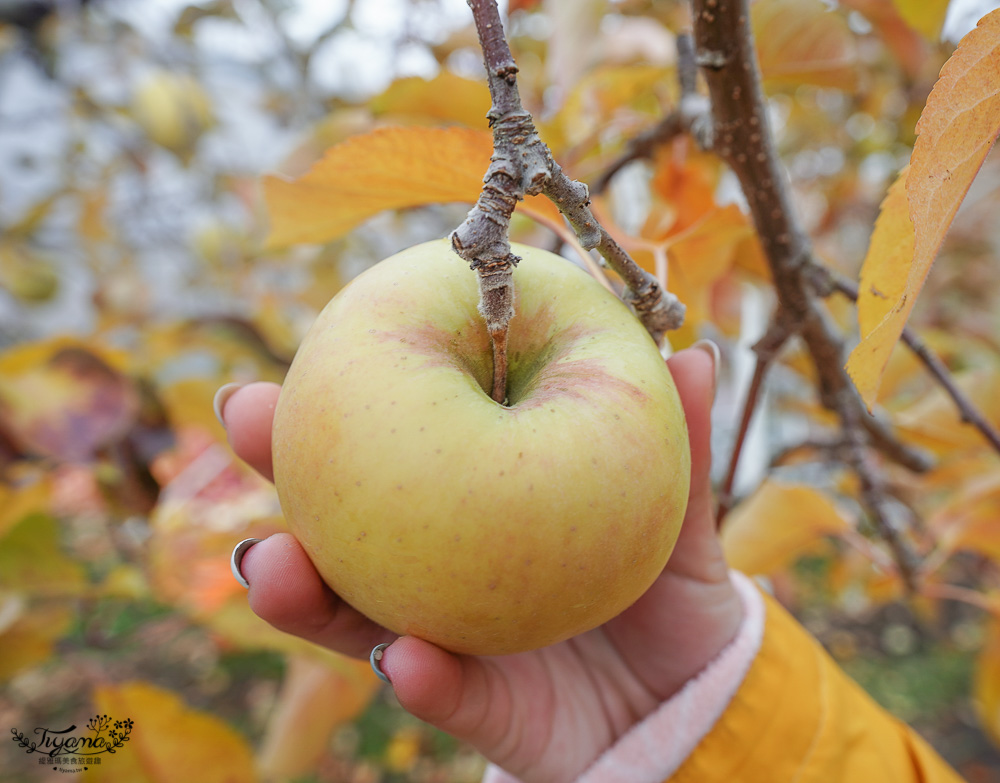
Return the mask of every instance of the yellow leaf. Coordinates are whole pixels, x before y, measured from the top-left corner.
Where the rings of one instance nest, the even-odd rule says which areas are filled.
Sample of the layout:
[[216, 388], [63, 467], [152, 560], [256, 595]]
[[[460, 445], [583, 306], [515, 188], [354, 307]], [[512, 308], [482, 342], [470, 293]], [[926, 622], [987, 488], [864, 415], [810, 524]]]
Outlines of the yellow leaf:
[[858, 302], [858, 317], [861, 334], [866, 336], [872, 333], [905, 293], [908, 269], [913, 258], [914, 240], [913, 224], [910, 218], [906, 190], [908, 167], [903, 169], [889, 190], [880, 207], [880, 212], [861, 271]]
[[939, 546], [946, 552], [964, 550], [977, 552], [1000, 563], [1000, 525], [996, 524], [1000, 516], [1000, 471], [995, 470], [968, 482], [940, 509], [928, 519], [928, 525], [937, 535]]
[[267, 728], [257, 758], [258, 766], [264, 779], [279, 781], [298, 779], [311, 773], [328, 748], [331, 734], [338, 726], [353, 719], [368, 705], [380, 684], [367, 661], [354, 660], [341, 656], [332, 661], [303, 656], [289, 656], [286, 672], [276, 707], [270, 715]]
[[75, 615], [68, 605], [30, 605], [20, 594], [0, 592], [0, 648], [4, 652], [0, 657], [0, 681], [5, 680], [25, 669], [43, 662], [53, 654], [56, 642], [73, 624]]
[[722, 531], [722, 541], [727, 560], [731, 566], [748, 574], [771, 574], [789, 565], [800, 555], [810, 550], [825, 535], [842, 533], [852, 528], [851, 520], [827, 497], [810, 486], [766, 481], [753, 495], [730, 512]]
[[52, 597], [77, 596], [84, 590], [87, 580], [83, 567], [62, 551], [59, 524], [51, 517], [35, 513], [23, 519], [10, 530], [0, 541], [0, 588], [28, 592], [31, 596]]
[[927, 39], [933, 42], [939, 41], [941, 31], [947, 12], [950, 0], [893, 0], [894, 5], [902, 18], [914, 29]]
[[841, 14], [830, 10], [829, 5], [821, 0], [757, 0], [751, 7], [751, 16], [762, 75], [771, 84], [809, 84], [853, 90], [857, 75], [857, 51], [854, 37]]
[[84, 775], [84, 779], [102, 783], [159, 783], [163, 781], [197, 781], [201, 783], [250, 783], [258, 779], [251, 750], [246, 740], [227, 724], [211, 714], [190, 708], [175, 694], [144, 682], [130, 682], [119, 685], [99, 687], [93, 692], [96, 710], [114, 720], [131, 719], [134, 725], [124, 745], [113, 754], [103, 754], [100, 767], [92, 766]]
[[[870, 410], [876, 400], [881, 376], [959, 206], [1000, 131], [1000, 9], [983, 18], [976, 29], [969, 33], [943, 68], [917, 125], [918, 135], [908, 171], [902, 173], [885, 200], [864, 265], [860, 295], [859, 312], [865, 308], [861, 343], [852, 351], [847, 367]], [[890, 291], [871, 290], [870, 282], [876, 280]], [[906, 256], [910, 241], [913, 249], [907, 264]], [[879, 253], [889, 252], [887, 260], [878, 258]]]
[[[917, 399], [913, 404], [894, 413], [893, 420], [900, 433], [911, 443], [942, 453], [957, 449], [974, 449], [985, 445], [985, 440], [977, 428], [970, 423], [961, 420], [961, 416], [951, 397], [941, 387], [936, 387]], [[953, 373], [952, 380], [973, 406], [995, 426], [1000, 425], [1000, 369], [993, 367], [981, 367], [976, 369]]]
[[595, 68], [583, 76], [574, 86], [556, 115], [546, 127], [568, 145], [581, 144], [603, 129], [607, 129], [607, 120], [615, 112], [623, 107], [644, 108], [654, 116], [663, 111], [657, 100], [657, 90], [669, 80], [670, 70], [659, 66], [645, 65], [609, 65]]
[[27, 474], [20, 482], [0, 483], [0, 540], [19, 522], [30, 514], [37, 514], [48, 510], [52, 491], [51, 477], [44, 474]]
[[988, 621], [985, 641], [979, 652], [973, 681], [973, 698], [975, 707], [981, 726], [994, 743], [1000, 745], [1000, 614], [994, 614]]
[[402, 773], [412, 770], [419, 757], [421, 748], [421, 732], [414, 726], [404, 726], [394, 733], [385, 751], [386, 766], [393, 772]]
[[[264, 178], [264, 191], [271, 222], [271, 232], [266, 243], [271, 249], [292, 244], [328, 242], [345, 234], [369, 218], [385, 210], [408, 208], [431, 204], [458, 202], [474, 203], [479, 195], [492, 152], [492, 136], [486, 132], [462, 128], [399, 127], [382, 129], [354, 137], [332, 148], [303, 176], [293, 181], [272, 177]], [[557, 209], [543, 197], [531, 197], [517, 206], [526, 213], [550, 220], [561, 220]]]
[[410, 77], [397, 80], [384, 92], [370, 101], [369, 106], [374, 114], [406, 119], [411, 122], [453, 123], [474, 127], [484, 127], [491, 102], [488, 88], [485, 82], [461, 77], [448, 70], [443, 70], [431, 80], [418, 77]]

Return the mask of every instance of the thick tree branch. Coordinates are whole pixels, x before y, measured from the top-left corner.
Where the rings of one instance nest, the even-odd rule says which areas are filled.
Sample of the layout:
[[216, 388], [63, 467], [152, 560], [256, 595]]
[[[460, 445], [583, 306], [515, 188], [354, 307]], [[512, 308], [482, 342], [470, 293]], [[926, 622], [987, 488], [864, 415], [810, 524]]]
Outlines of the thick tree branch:
[[[895, 443], [889, 432], [872, 423], [844, 368], [845, 353], [842, 338], [832, 325], [808, 273], [812, 250], [792, 203], [788, 181], [778, 158], [769, 126], [746, 0], [692, 0], [696, 58], [709, 89], [713, 124], [713, 150], [726, 161], [739, 179], [772, 273], [778, 304], [773, 322], [793, 324], [807, 347], [816, 371], [820, 402], [837, 415], [847, 443], [851, 443], [848, 464], [861, 480], [863, 501], [894, 556], [900, 574], [908, 587], [912, 587], [913, 561], [905, 540], [889, 522], [885, 509], [888, 499], [876, 469], [866, 453], [866, 446]], [[906, 449], [895, 449], [897, 456], [906, 455]]]
[[591, 210], [587, 186], [566, 176], [537, 134], [531, 115], [522, 107], [516, 81], [517, 69], [506, 41], [495, 0], [469, 0], [483, 53], [492, 103], [488, 116], [493, 131], [494, 151], [479, 199], [465, 220], [451, 235], [452, 246], [480, 276], [480, 310], [487, 324], [494, 347], [494, 378], [492, 396], [498, 402], [504, 402], [506, 385], [506, 335], [514, 310], [513, 269], [520, 259], [512, 253], [508, 239], [509, 221], [517, 202], [527, 195], [544, 194], [553, 201], [576, 231], [585, 250], [597, 249], [612, 268], [626, 283], [623, 296], [658, 343], [665, 331], [679, 327], [683, 319], [684, 306], [662, 289], [655, 277], [644, 271], [599, 225]]

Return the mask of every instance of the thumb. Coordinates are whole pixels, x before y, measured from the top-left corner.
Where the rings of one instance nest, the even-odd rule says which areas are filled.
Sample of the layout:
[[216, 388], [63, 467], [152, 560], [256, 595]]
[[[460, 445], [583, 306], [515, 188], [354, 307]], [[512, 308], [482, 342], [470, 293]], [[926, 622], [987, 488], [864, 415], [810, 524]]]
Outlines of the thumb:
[[453, 654], [416, 637], [405, 636], [396, 640], [384, 652], [380, 667], [388, 678], [401, 706], [413, 715], [447, 733], [476, 747], [488, 757], [499, 746], [510, 723], [512, 705], [510, 688], [506, 678], [491, 659]]

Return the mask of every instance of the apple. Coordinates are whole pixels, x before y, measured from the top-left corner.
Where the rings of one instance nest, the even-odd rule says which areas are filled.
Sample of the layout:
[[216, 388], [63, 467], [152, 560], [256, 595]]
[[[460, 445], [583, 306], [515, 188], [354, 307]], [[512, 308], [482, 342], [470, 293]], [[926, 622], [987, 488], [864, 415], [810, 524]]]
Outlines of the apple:
[[627, 307], [582, 270], [558, 256], [525, 246], [513, 247], [523, 259], [515, 273], [516, 314], [510, 325], [508, 399], [503, 405], [491, 400], [492, 352], [486, 328], [477, 311], [477, 275], [441, 240], [413, 247], [375, 265], [348, 284], [326, 306], [298, 349], [276, 406], [272, 446], [275, 483], [288, 524], [329, 586], [353, 607], [396, 634], [416, 636], [458, 653], [505, 654], [539, 648], [575, 636], [616, 616], [643, 594], [662, 571], [676, 540], [687, 503], [690, 463], [686, 426], [676, 388], [655, 343]]

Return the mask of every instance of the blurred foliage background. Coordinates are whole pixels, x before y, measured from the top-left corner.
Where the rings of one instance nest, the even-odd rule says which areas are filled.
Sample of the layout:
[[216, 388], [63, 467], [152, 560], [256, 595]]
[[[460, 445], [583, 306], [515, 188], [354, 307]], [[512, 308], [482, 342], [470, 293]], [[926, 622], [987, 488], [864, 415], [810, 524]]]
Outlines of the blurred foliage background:
[[[305, 329], [337, 288], [366, 266], [412, 243], [445, 235], [463, 219], [468, 203], [383, 211], [328, 242], [271, 243], [262, 175], [301, 176], [332, 146], [387, 126], [484, 129], [489, 101], [471, 18], [462, 0], [168, 0], [8, 0], [0, 4], [0, 727], [23, 730], [81, 724], [95, 712], [135, 721], [130, 747], [83, 775], [93, 780], [475, 781], [484, 767], [475, 753], [403, 714], [367, 668], [273, 631], [255, 618], [228, 569], [233, 544], [283, 527], [273, 488], [233, 458], [211, 409], [214, 391], [226, 381], [281, 380]], [[1000, 779], [1000, 580], [1000, 461], [906, 352], [895, 352], [880, 405], [905, 440], [934, 454], [936, 467], [920, 478], [890, 467], [895, 497], [922, 520], [913, 542], [924, 557], [925, 594], [905, 600], [855, 502], [855, 487], [830, 463], [821, 443], [826, 415], [810, 394], [810, 370], [793, 350], [775, 375], [747, 447], [725, 544], [735, 566], [760, 576], [875, 698], [920, 730], [971, 781]], [[996, 4], [869, 0], [756, 0], [753, 17], [773, 122], [802, 216], [827, 264], [855, 278], [885, 190], [909, 157], [917, 119], [939, 70], [963, 33]], [[761, 335], [773, 299], [768, 275], [734, 181], [719, 162], [682, 137], [622, 169], [594, 204], [626, 246], [688, 304], [688, 323], [671, 338], [677, 349], [705, 335], [724, 345], [725, 367], [715, 415], [719, 457], [726, 457], [752, 367], [749, 346]], [[674, 35], [686, 26], [686, 4], [643, 0], [509, 0], [509, 31], [523, 98], [560, 163], [576, 178], [596, 182], [636, 134], [656, 123], [677, 101]], [[993, 154], [968, 196], [911, 321], [993, 423], [1000, 421], [999, 159]], [[54, 773], [14, 743], [3, 743], [0, 762], [5, 781], [39, 781]], [[552, 227], [528, 214], [514, 223], [518, 240], [561, 247]], [[853, 307], [834, 298], [830, 309], [848, 336], [857, 330]], [[373, 152], [364, 162], [374, 172], [390, 164]]]

